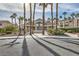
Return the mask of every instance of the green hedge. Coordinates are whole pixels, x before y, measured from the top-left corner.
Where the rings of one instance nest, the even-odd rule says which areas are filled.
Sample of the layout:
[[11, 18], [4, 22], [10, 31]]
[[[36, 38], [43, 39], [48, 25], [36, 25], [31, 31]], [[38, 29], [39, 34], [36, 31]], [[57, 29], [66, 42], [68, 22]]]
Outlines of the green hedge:
[[73, 33], [79, 32], [79, 28], [59, 28], [62, 30], [66, 32]]
[[5, 28], [0, 28], [0, 33], [5, 33], [6, 29], [5, 31]]
[[64, 35], [64, 31], [59, 29], [58, 30], [49, 28], [48, 30], [48, 34], [51, 35]]
[[17, 32], [18, 31], [17, 27], [10, 25], [12, 26], [8, 26], [4, 28], [0, 28], [0, 33], [12, 34], [10, 33], [14, 32]]

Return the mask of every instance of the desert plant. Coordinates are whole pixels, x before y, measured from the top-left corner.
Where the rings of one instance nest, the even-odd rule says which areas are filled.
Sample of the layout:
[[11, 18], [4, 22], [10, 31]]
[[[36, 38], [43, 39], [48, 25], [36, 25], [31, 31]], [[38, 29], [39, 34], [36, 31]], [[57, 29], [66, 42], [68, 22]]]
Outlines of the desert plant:
[[60, 29], [56, 30], [57, 29], [50, 29], [52, 28], [48, 29], [48, 34], [51, 35], [64, 35], [64, 31]]
[[17, 32], [19, 30], [14, 26], [8, 26], [4, 28], [6, 29], [5, 30], [6, 34], [11, 34], [13, 32]]
[[48, 32], [48, 33], [50, 36], [53, 31], [50, 27], [47, 32]]

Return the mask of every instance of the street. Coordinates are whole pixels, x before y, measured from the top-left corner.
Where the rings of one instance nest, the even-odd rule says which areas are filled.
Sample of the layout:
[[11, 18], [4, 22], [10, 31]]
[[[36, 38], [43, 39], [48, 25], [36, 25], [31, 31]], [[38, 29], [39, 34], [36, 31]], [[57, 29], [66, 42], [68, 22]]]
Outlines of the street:
[[11, 39], [13, 38], [9, 39], [11, 38], [7, 39], [1, 39], [0, 37], [0, 56], [78, 56], [79, 54], [79, 39], [77, 38], [73, 38], [65, 36], [45, 36], [40, 34], [38, 35], [35, 34], [31, 36], [29, 35], [28, 34], [25, 38], [25, 40], [23, 36], [19, 37], [18, 37], [17, 41], [15, 38]]

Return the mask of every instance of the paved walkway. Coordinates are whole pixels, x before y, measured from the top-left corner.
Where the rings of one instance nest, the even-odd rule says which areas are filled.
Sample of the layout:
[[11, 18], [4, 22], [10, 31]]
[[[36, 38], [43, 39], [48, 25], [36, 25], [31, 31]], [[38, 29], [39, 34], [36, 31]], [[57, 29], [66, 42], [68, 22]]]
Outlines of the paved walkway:
[[13, 40], [12, 38], [10, 39], [4, 39], [6, 40], [0, 39], [0, 55], [3, 56], [78, 56], [79, 54], [79, 39], [75, 38], [68, 37], [64, 36], [63, 37], [61, 36], [52, 36], [37, 34], [35, 34], [31, 36], [29, 35], [26, 36], [24, 40], [24, 38], [22, 35], [20, 38], [18, 37], [20, 39], [15, 39], [15, 36]]

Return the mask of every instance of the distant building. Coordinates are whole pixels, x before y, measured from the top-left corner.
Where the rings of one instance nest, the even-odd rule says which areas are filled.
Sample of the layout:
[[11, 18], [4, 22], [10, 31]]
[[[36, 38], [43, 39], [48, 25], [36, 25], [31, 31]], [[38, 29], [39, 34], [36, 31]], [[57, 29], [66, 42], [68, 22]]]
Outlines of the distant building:
[[[79, 19], [71, 20], [73, 19], [69, 20], [67, 19], [65, 20], [58, 20], [58, 24], [57, 27], [60, 28], [74, 28], [79, 27]], [[31, 25], [32, 23], [32, 30], [42, 30], [42, 24], [43, 26], [42, 21], [42, 19], [38, 18], [40, 19], [34, 20], [34, 26], [32, 21]], [[50, 20], [45, 20], [45, 30], [49, 29], [47, 28], [52, 28], [52, 21]], [[25, 24], [26, 22], [25, 27], [28, 32], [29, 30], [30, 32], [30, 21], [26, 21]], [[56, 19], [54, 19], [53, 22], [53, 26], [55, 29], [56, 25]], [[24, 24], [22, 24], [22, 27], [24, 27]]]
[[79, 28], [79, 19], [77, 19], [71, 20], [73, 19], [69, 20], [68, 19], [66, 20], [59, 20], [59, 28]]
[[10, 22], [5, 20], [1, 20], [0, 23], [0, 28], [4, 28], [11, 25], [13, 24], [11, 23]]

